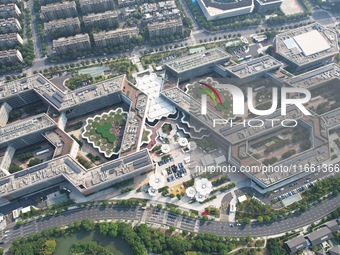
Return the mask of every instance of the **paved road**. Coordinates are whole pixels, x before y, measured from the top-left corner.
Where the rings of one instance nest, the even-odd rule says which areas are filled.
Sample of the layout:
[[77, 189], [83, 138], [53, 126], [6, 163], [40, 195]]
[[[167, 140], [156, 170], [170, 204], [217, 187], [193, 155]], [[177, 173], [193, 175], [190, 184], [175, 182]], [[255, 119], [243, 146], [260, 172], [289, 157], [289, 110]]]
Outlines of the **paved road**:
[[104, 207], [81, 208], [67, 211], [59, 215], [52, 216], [39, 220], [24, 224], [20, 227], [12, 226], [5, 229], [5, 231], [9, 230], [5, 239], [5, 246], [9, 246], [12, 241], [18, 238], [42, 231], [50, 228], [64, 226], [76, 221], [81, 221], [82, 219], [89, 218], [96, 220], [116, 219], [133, 220], [138, 220], [145, 219], [147, 223], [154, 223], [162, 225], [169, 225], [195, 232], [210, 233], [219, 235], [236, 237], [239, 236], [266, 236], [283, 233], [305, 226], [320, 219], [339, 207], [340, 201], [340, 196], [326, 200], [313, 207], [304, 213], [299, 215], [293, 216], [276, 222], [265, 224], [259, 224], [243, 225], [239, 227], [230, 227], [228, 222], [218, 222], [212, 221], [206, 222], [202, 220], [194, 219], [173, 214], [167, 211], [149, 208], [146, 212], [141, 207], [124, 207], [120, 206]]

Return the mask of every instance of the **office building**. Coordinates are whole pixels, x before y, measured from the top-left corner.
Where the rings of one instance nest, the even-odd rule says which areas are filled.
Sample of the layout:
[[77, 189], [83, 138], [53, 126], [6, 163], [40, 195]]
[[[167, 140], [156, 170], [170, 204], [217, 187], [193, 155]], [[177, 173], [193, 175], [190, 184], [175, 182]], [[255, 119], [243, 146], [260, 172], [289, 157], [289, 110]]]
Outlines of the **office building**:
[[66, 2], [50, 4], [41, 7], [41, 13], [45, 21], [49, 21], [57, 19], [64, 19], [72, 17], [76, 17], [77, 15], [76, 3], [73, 1], [71, 2]]
[[173, 35], [181, 35], [183, 32], [183, 24], [181, 19], [175, 19], [173, 20], [169, 20], [161, 22], [156, 23], [152, 23], [147, 25], [149, 33], [149, 38], [160, 37], [165, 37]]
[[22, 28], [19, 21], [15, 18], [10, 18], [6, 19], [0, 19], [0, 34], [16, 33], [20, 31]]
[[204, 15], [208, 21], [221, 19], [231, 17], [247, 14], [251, 13], [254, 9], [254, 0], [237, 0], [227, 1], [203, 0], [199, 0], [197, 1]]
[[23, 56], [22, 58], [21, 52], [15, 49], [11, 49], [11, 50], [4, 51], [0, 51], [0, 64], [5, 65], [13, 64], [21, 62], [22, 63], [24, 63]]
[[291, 68], [294, 73], [305, 69], [317, 68], [316, 67], [330, 63], [335, 55], [339, 52], [339, 49], [337, 37], [337, 33], [329, 28], [324, 27], [317, 23], [284, 32], [276, 36], [275, 43], [275, 57], [287, 63]]
[[64, 37], [53, 40], [53, 49], [59, 54], [64, 54], [71, 50], [87, 50], [91, 49], [90, 39], [88, 34], [76, 34], [78, 35], [68, 37]]
[[45, 23], [44, 24], [44, 30], [47, 35], [51, 38], [57, 38], [61, 36], [69, 36], [74, 35], [80, 32], [80, 22], [78, 17], [74, 17], [76, 18], [69, 18], [65, 19], [55, 20]]
[[17, 5], [15, 3], [11, 3], [9, 4], [4, 4], [0, 5], [0, 18], [8, 18], [13, 17], [18, 18], [21, 14], [21, 12]]
[[15, 48], [15, 46], [24, 44], [23, 43], [23, 40], [19, 34], [17, 33], [11, 33], [7, 34], [0, 34], [0, 50], [10, 49]]
[[7, 103], [5, 102], [0, 105], [0, 127], [5, 126], [7, 124], [9, 117], [10, 111], [11, 113], [12, 107]]
[[107, 30], [110, 29], [118, 27], [118, 12], [116, 11], [106, 11], [108, 12], [100, 13], [96, 14], [94, 13], [84, 16], [83, 15], [83, 19], [84, 25], [87, 30], [91, 30], [93, 28], [98, 28]]
[[138, 28], [134, 27], [136, 28], [129, 28], [113, 30], [105, 32], [101, 32], [93, 34], [93, 36], [96, 47], [103, 47], [121, 44], [129, 44], [131, 40], [132, 37], [137, 37], [138, 35]]
[[198, 53], [178, 58], [167, 62], [165, 66], [166, 71], [176, 77], [181, 81], [187, 80], [198, 76], [213, 72], [216, 65], [225, 63], [225, 62], [229, 61], [230, 57], [228, 53], [223, 50], [219, 48], [212, 48], [214, 49], [207, 50], [202, 53]]
[[95, 1], [91, 0], [79, 0], [80, 8], [83, 14], [92, 13], [96, 13], [103, 12], [109, 10], [113, 10], [114, 6], [113, 0], [99, 0]]

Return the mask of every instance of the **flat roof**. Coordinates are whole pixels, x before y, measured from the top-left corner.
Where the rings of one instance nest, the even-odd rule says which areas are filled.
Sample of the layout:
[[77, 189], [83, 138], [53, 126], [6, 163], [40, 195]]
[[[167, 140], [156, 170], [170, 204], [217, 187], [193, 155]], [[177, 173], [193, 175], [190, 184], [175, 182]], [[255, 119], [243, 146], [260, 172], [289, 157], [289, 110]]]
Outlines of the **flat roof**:
[[204, 3], [206, 7], [212, 7], [224, 11], [234, 9], [251, 6], [253, 5], [253, 0], [242, 0], [238, 1], [236, 0], [224, 1], [206, 0], [202, 0]]
[[324, 51], [330, 49], [330, 46], [323, 36], [321, 35], [319, 31], [315, 30], [314, 30], [294, 37], [294, 41], [298, 44], [305, 56], [309, 56], [316, 53]]
[[298, 236], [294, 238], [290, 240], [289, 240], [286, 242], [285, 243], [289, 248], [291, 251], [292, 252], [294, 252], [302, 248], [303, 248], [307, 247], [307, 243], [305, 238], [302, 236]]
[[230, 57], [229, 53], [219, 48], [212, 48], [214, 49], [207, 50], [203, 52], [185, 56], [183, 57], [177, 58], [168, 62], [167, 62], [165, 66], [173, 70], [178, 73], [184, 72], [200, 66], [202, 66], [225, 60], [225, 61], [229, 59]]
[[322, 242], [320, 241], [325, 241], [331, 239], [333, 237], [332, 233], [328, 227], [323, 227], [313, 232], [306, 236], [314, 246], [313, 242], [317, 241]]
[[277, 35], [275, 41], [276, 54], [280, 55], [288, 61], [293, 63], [299, 66], [309, 65], [311, 63], [333, 56], [339, 52], [338, 42], [337, 35], [336, 31], [329, 28], [323, 26], [317, 23], [314, 23], [309, 25], [286, 31]]

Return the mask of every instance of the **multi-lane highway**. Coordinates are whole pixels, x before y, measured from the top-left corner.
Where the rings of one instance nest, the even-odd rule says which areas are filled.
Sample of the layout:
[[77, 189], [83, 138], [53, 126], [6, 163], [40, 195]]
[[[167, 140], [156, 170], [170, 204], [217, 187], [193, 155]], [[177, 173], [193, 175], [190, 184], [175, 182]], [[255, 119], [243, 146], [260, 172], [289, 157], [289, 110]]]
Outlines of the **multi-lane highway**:
[[25, 236], [51, 228], [64, 226], [76, 221], [80, 221], [86, 218], [90, 218], [94, 220], [105, 220], [109, 219], [128, 220], [134, 220], [162, 225], [174, 226], [180, 229], [185, 229], [189, 231], [205, 233], [210, 233], [219, 235], [236, 237], [247, 236], [266, 236], [275, 235], [303, 227], [320, 219], [339, 207], [340, 201], [340, 195], [326, 200], [311, 208], [302, 214], [296, 215], [271, 223], [243, 225], [231, 227], [229, 222], [207, 221], [176, 215], [164, 210], [159, 210], [155, 208], [148, 208], [145, 210], [140, 207], [127, 207], [117, 206], [107, 207], [97, 206], [86, 208], [79, 208], [64, 212], [60, 215], [57, 215], [35, 220], [20, 226], [12, 226], [8, 227], [4, 230], [7, 234], [4, 240], [5, 246], [9, 246], [12, 241], [18, 238]]

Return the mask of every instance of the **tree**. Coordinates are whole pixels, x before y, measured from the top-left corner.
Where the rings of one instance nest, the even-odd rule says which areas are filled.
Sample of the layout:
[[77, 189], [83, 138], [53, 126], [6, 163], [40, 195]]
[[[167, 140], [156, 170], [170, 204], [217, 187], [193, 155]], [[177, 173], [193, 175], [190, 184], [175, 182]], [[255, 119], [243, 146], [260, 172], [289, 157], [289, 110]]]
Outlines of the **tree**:
[[37, 158], [34, 158], [30, 160], [28, 164], [28, 167], [31, 167], [39, 164], [43, 161]]
[[263, 218], [262, 216], [258, 216], [257, 219], [258, 222], [261, 223], [262, 223], [264, 219]]
[[263, 221], [266, 222], [270, 222], [271, 219], [270, 216], [266, 215], [263, 217]]
[[205, 215], [201, 218], [205, 221], [208, 221], [209, 220], [208, 216]]
[[176, 227], [172, 226], [170, 226], [169, 229], [172, 233], [173, 232], [176, 230]]
[[162, 204], [157, 204], [157, 209], [161, 210], [162, 208]]
[[44, 255], [50, 255], [54, 254], [56, 246], [57, 246], [57, 244], [55, 240], [47, 240], [45, 243], [41, 254]]
[[244, 218], [244, 222], [247, 224], [250, 224], [251, 223], [251, 219], [249, 217], [245, 217], [247, 218]]
[[81, 225], [84, 230], [86, 231], [90, 231], [94, 230], [95, 225], [92, 219], [85, 219], [81, 221]]

